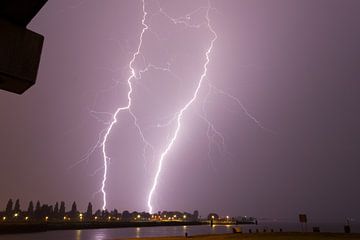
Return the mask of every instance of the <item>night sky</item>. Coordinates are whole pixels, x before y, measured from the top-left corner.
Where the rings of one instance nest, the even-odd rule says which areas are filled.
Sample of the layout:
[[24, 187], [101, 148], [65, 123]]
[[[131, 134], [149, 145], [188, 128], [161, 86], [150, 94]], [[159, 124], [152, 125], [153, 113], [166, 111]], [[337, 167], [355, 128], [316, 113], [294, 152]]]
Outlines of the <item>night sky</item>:
[[[347, 216], [360, 220], [360, 107], [360, 0], [211, 0], [210, 21], [218, 37], [211, 53], [207, 76], [196, 100], [184, 115], [178, 138], [166, 157], [153, 200], [154, 210], [200, 211], [201, 216], [213, 211], [223, 215], [249, 215], [259, 217], [296, 220], [299, 213], [307, 213], [311, 220], [344, 221]], [[68, 0], [53, 0], [48, 2], [30, 24], [29, 28], [46, 36], [36, 85], [20, 96], [4, 91], [0, 91], [0, 180], [1, 184], [0, 205], [4, 209], [8, 198], [20, 198], [25, 209], [29, 200], [39, 200], [50, 204], [63, 200], [69, 205], [75, 199], [82, 210], [90, 200], [99, 209], [102, 205], [102, 196], [99, 192], [103, 175], [103, 160], [99, 146], [87, 155], [102, 137], [116, 108], [127, 104], [128, 85], [126, 81], [130, 74], [128, 64], [137, 48], [142, 27], [142, 2], [133, 0], [82, 1]], [[152, 69], [133, 81], [132, 110], [146, 139], [152, 146], [145, 148], [130, 112], [122, 112], [109, 137], [107, 150], [110, 160], [106, 189], [109, 209], [147, 211], [147, 196], [152, 184], [159, 157], [173, 134], [175, 125], [172, 119], [191, 97], [202, 73], [206, 52], [212, 37], [207, 27], [189, 28], [182, 24], [175, 24], [158, 9], [175, 18], [185, 17], [188, 24], [200, 24], [205, 21], [207, 1], [182, 0], [164, 1], [145, 0], [145, 8], [148, 13], [146, 24], [151, 28], [144, 35], [141, 53], [134, 62], [135, 74], [151, 64], [168, 70]]]

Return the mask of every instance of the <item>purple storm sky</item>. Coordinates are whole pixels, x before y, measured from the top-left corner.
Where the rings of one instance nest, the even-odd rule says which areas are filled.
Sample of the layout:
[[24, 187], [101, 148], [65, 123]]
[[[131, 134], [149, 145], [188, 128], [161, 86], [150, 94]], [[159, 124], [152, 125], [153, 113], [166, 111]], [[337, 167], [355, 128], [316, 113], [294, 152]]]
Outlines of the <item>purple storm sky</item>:
[[[212, 211], [227, 215], [249, 215], [260, 217], [296, 219], [298, 212], [308, 213], [310, 219], [343, 221], [346, 217], [360, 218], [360, 126], [360, 0], [210, 0], [214, 8], [210, 13], [211, 23], [218, 36], [211, 54], [208, 73], [197, 99], [184, 115], [181, 130], [175, 144], [167, 156], [153, 200], [154, 210], [199, 210], [202, 216]], [[100, 147], [84, 160], [84, 156], [97, 142], [101, 131], [107, 127], [116, 108], [127, 104], [129, 62], [138, 45], [141, 31], [142, 2], [133, 0], [81, 1], [69, 0], [48, 2], [28, 27], [44, 35], [45, 40], [37, 83], [22, 96], [1, 91], [0, 96], [0, 154], [1, 158], [0, 179], [1, 184], [0, 207], [4, 208], [8, 198], [20, 198], [24, 208], [30, 199], [48, 203], [64, 200], [69, 204], [75, 199], [82, 210], [90, 200], [99, 209], [102, 204], [101, 186], [103, 161]], [[172, 72], [153, 69], [134, 80], [132, 109], [146, 138], [154, 147], [143, 152], [144, 144], [129, 112], [119, 114], [117, 123], [110, 134], [107, 149], [111, 158], [106, 186], [109, 209], [130, 210], [147, 210], [147, 196], [151, 186], [160, 155], [174, 132], [174, 122], [164, 127], [191, 97], [202, 72], [206, 51], [212, 36], [206, 26], [194, 29], [172, 22], [159, 12], [159, 8], [174, 18], [185, 16], [197, 9], [207, 6], [207, 1], [182, 0], [176, 1], [145, 0], [150, 30], [145, 33], [141, 53], [134, 63], [137, 73], [149, 64], [168, 69]], [[198, 10], [187, 21], [193, 25], [204, 22], [206, 11]], [[261, 123], [262, 129], [235, 101], [221, 90], [239, 99], [248, 112]], [[215, 131], [209, 131], [204, 115], [224, 138], [225, 145]]]

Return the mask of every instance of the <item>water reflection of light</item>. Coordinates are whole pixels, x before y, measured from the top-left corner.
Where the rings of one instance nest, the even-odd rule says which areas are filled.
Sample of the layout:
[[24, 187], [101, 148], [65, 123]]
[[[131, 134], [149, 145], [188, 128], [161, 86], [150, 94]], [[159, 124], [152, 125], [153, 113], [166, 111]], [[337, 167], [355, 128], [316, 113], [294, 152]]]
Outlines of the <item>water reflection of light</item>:
[[82, 230], [76, 230], [76, 240], [81, 240], [81, 238]]
[[138, 227], [136, 229], [136, 238], [140, 238], [141, 234], [141, 229], [142, 228]]
[[98, 240], [102, 240], [106, 239], [106, 233], [103, 231], [99, 229], [99, 230], [96, 231], [95, 238], [93, 239]]

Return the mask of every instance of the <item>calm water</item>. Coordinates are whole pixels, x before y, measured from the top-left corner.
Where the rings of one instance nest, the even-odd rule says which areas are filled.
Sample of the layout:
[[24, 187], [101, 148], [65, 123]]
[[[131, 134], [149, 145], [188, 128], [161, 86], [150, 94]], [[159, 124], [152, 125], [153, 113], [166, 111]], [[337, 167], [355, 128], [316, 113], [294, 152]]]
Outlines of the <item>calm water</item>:
[[[125, 228], [115, 229], [102, 229], [80, 230], [50, 231], [49, 232], [13, 235], [0, 235], [0, 240], [51, 240], [55, 239], [60, 240], [105, 240], [117, 238], [133, 238], [146, 237], [169, 236], [184, 236], [186, 231], [189, 235], [213, 234], [232, 233], [232, 226], [218, 226], [212, 227], [205, 225], [199, 226], [182, 226], [160, 227]], [[254, 233], [256, 229], [259, 229], [260, 231], [274, 229], [277, 233], [281, 227], [285, 231], [300, 231], [301, 229], [299, 224], [295, 223], [280, 223], [276, 222], [274, 223], [269, 223], [265, 224], [241, 226], [243, 232], [247, 232], [251, 228]], [[308, 229], [310, 232], [313, 226], [319, 226], [322, 232], [343, 232], [343, 224], [328, 223], [326, 224], [308, 224]], [[354, 225], [352, 227], [352, 232], [360, 232], [360, 225]]]

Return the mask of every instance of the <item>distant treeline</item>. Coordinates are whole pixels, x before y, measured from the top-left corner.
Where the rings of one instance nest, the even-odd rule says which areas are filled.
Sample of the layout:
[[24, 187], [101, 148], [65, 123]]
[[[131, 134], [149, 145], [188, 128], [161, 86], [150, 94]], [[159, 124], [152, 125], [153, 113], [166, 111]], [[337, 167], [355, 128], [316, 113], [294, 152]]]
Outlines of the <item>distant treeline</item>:
[[[126, 210], [120, 213], [116, 208], [111, 211], [105, 210], [97, 210], [93, 213], [93, 206], [90, 201], [85, 212], [78, 211], [76, 202], [74, 201], [69, 211], [66, 210], [65, 202], [61, 200], [60, 205], [57, 201], [54, 205], [42, 204], [38, 200], [34, 206], [33, 201], [30, 201], [26, 210], [21, 210], [19, 198], [14, 203], [12, 199], [9, 199], [4, 212], [0, 212], [0, 215], [2, 222], [22, 222], [26, 221], [31, 222], [40, 222], [69, 221], [73, 222], [90, 221], [122, 221], [126, 222], [141, 221], [178, 221], [195, 222], [199, 220], [199, 212], [196, 210], [192, 213], [176, 211], [164, 211], [153, 214], [145, 212], [130, 212]], [[213, 213], [208, 215], [208, 219], [216, 217], [218, 220], [218, 215]]]

